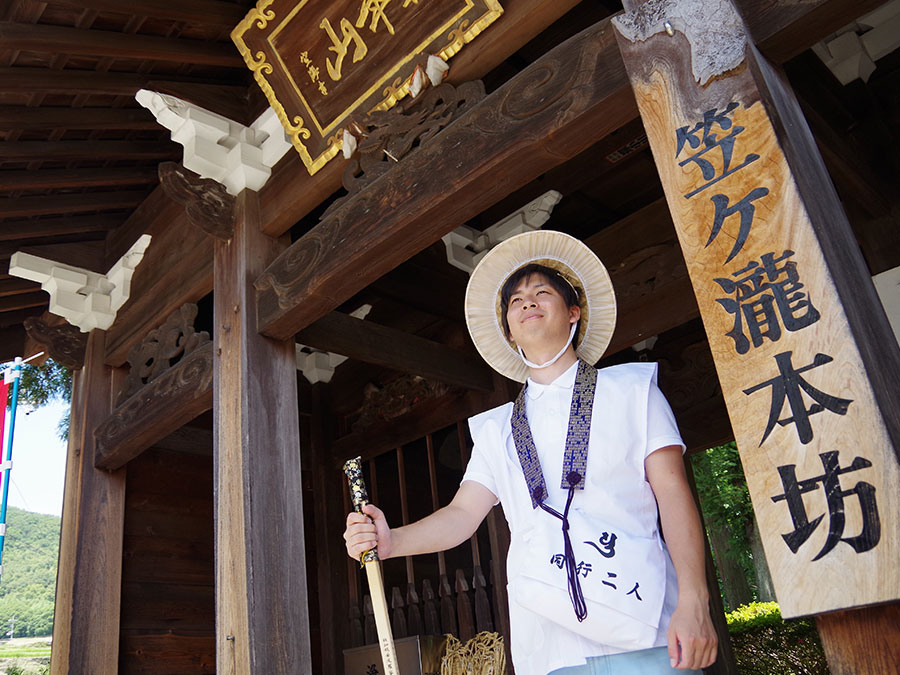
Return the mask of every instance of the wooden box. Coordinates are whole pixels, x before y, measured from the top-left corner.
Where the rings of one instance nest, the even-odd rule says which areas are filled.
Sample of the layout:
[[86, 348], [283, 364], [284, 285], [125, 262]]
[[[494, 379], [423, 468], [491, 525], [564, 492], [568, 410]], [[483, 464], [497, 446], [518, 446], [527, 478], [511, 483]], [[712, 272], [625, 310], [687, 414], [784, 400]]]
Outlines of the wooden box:
[[[444, 651], [446, 639], [442, 636], [420, 635], [395, 640], [395, 647], [400, 675], [439, 675], [441, 661]], [[344, 650], [345, 675], [383, 675], [381, 655], [377, 643], [361, 647]]]

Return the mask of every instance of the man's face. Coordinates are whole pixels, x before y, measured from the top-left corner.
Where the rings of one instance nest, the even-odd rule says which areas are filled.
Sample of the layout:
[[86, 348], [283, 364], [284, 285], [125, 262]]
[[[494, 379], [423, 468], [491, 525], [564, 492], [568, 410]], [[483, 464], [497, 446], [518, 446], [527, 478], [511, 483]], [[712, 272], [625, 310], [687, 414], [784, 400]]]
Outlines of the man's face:
[[534, 274], [522, 280], [510, 297], [507, 313], [507, 320], [509, 327], [509, 339], [521, 347], [527, 355], [536, 356], [546, 351], [557, 352], [568, 338], [571, 326], [580, 319], [580, 306], [568, 307], [564, 299], [542, 274]]

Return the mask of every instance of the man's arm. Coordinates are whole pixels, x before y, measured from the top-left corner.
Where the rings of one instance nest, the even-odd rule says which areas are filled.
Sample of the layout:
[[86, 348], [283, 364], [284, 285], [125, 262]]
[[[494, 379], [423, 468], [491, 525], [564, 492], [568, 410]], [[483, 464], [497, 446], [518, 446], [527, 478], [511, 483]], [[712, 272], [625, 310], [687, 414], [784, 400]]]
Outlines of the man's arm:
[[686, 477], [680, 446], [667, 446], [652, 453], [645, 460], [646, 475], [657, 499], [663, 532], [678, 578], [678, 601], [667, 631], [669, 655], [674, 667], [681, 669], [696, 669], [708, 666], [716, 659], [717, 639], [709, 614], [702, 527]]
[[377, 545], [379, 557], [383, 559], [441, 551], [454, 547], [471, 537], [498, 498], [488, 489], [479, 483], [468, 480], [462, 483], [451, 503], [428, 516], [409, 525], [391, 529], [388, 525], [382, 511], [370, 503], [363, 508], [365, 514], [350, 513], [347, 518], [347, 527], [344, 534], [348, 555], [357, 560], [362, 553]]

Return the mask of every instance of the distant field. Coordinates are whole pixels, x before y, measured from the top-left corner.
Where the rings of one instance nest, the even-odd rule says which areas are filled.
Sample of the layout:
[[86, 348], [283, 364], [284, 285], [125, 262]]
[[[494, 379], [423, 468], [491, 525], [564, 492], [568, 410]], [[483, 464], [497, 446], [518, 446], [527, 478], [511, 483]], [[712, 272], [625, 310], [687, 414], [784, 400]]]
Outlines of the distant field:
[[37, 675], [41, 673], [46, 673], [51, 651], [51, 643], [49, 638], [17, 638], [0, 642], [0, 674], [7, 673], [10, 666], [16, 666], [22, 669], [19, 672], [29, 675]]

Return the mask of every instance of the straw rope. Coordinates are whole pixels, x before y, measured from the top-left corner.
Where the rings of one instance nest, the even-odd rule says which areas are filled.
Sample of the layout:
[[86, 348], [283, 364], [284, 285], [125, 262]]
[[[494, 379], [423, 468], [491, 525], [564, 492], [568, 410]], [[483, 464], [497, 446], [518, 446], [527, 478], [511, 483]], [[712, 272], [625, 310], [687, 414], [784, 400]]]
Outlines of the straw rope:
[[463, 644], [453, 635], [448, 634], [445, 651], [441, 664], [440, 675], [506, 675], [506, 658], [503, 637], [496, 632], [481, 632]]

